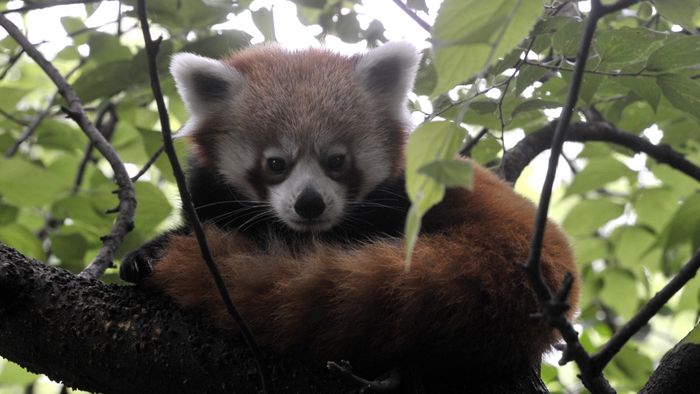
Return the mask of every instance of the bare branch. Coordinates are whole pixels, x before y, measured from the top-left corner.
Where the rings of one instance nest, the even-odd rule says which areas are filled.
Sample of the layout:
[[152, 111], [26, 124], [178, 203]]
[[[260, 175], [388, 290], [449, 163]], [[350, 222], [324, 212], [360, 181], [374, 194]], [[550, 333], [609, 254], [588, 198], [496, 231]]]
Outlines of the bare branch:
[[10, 158], [15, 155], [22, 143], [29, 139], [34, 133], [46, 117], [48, 117], [52, 109], [59, 94], [57, 91], [49, 100], [47, 106], [34, 117], [32, 121], [23, 131], [14, 143], [8, 148], [4, 154], [5, 158]]
[[3, 80], [9, 72], [14, 66], [18, 61], [24, 53], [24, 49], [21, 49], [18, 51], [9, 58], [3, 70], [0, 74], [0, 80]]
[[263, 363], [262, 355], [248, 325], [240, 314], [232, 301], [225, 284], [211, 255], [206, 238], [187, 187], [185, 177], [179, 163], [172, 140], [172, 134], [168, 115], [160, 85], [156, 61], [157, 53], [160, 41], [154, 42], [151, 38], [146, 11], [145, 0], [139, 0], [137, 4], [138, 14], [144, 39], [152, 90], [157, 105], [163, 137], [163, 145], [170, 162], [180, 194], [183, 209], [197, 239], [202, 257], [212, 276], [223, 301], [229, 313], [238, 325], [249, 348], [254, 356], [264, 392], [269, 394], [273, 390], [267, 369]]
[[431, 34], [432, 27], [405, 4], [400, 0], [393, 0], [394, 3], [400, 8], [422, 28], [427, 32]]
[[151, 157], [144, 166], [138, 173], [131, 178], [131, 182], [135, 182], [148, 171], [149, 168], [151, 167], [164, 151], [164, 147], [162, 144]]
[[[637, 153], [644, 153], [658, 162], [666, 164], [678, 170], [700, 182], [700, 167], [688, 160], [684, 156], [667, 145], [656, 145], [643, 138], [617, 128], [606, 122], [582, 122], [570, 125], [567, 131], [566, 140], [576, 142], [599, 141], [608, 142], [623, 146]], [[528, 135], [524, 138], [503, 157], [500, 166], [496, 171], [499, 176], [510, 182], [517, 180], [521, 172], [538, 154], [548, 149], [554, 132], [555, 123], [553, 122]]]
[[690, 280], [695, 276], [700, 266], [700, 249], [698, 249], [693, 257], [683, 266], [675, 277], [669, 281], [665, 287], [651, 298], [627, 324], [620, 328], [604, 346], [601, 350], [592, 356], [591, 361], [597, 368], [602, 370], [613, 357], [633, 335], [643, 327], [668, 301], [675, 294]]
[[[58, 90], [50, 99], [45, 109], [38, 113], [17, 139], [13, 145], [11, 145], [5, 153], [5, 158], [10, 158], [17, 152], [21, 144], [30, 138], [36, 131], [46, 117], [50, 114], [53, 107], [59, 94]], [[81, 60], [78, 65], [68, 72], [65, 77], [67, 79], [81, 67], [85, 63]]]
[[[108, 141], [110, 141], [118, 119], [116, 112], [116, 108], [114, 104], [109, 102], [98, 111], [95, 124], [100, 132], [105, 138]], [[94, 148], [94, 144], [92, 142], [88, 142], [82, 159], [79, 165], [73, 185], [72, 192], [73, 194], [77, 193], [82, 183], [84, 174], [85, 171], [89, 162], [93, 161], [92, 152]], [[105, 122], [105, 116], [108, 116], [108, 120]]]
[[23, 47], [26, 52], [42, 69], [58, 88], [58, 90], [68, 103], [71, 115], [109, 163], [114, 172], [114, 179], [119, 188], [118, 194], [120, 203], [120, 211], [109, 235], [103, 238], [103, 245], [93, 262], [79, 275], [84, 277], [93, 278], [98, 277], [111, 265], [116, 250], [121, 243], [126, 233], [132, 229], [136, 202], [133, 187], [123, 163], [116, 152], [88, 118], [81, 102], [74, 90], [55, 68], [28, 40], [17, 27], [0, 13], [0, 25]]
[[544, 280], [541, 270], [540, 258], [551, 197], [553, 184], [565, 137], [579, 94], [586, 64], [598, 20], [607, 14], [618, 10], [617, 6], [621, 3], [627, 5], [628, 1], [622, 0], [612, 6], [604, 7], [599, 0], [592, 0], [583, 35], [580, 44], [565, 103], [555, 129], [551, 143], [551, 149], [547, 171], [541, 193], [534, 226], [534, 233], [531, 241], [529, 257], [524, 269], [535, 292], [543, 308], [543, 313], [552, 326], [558, 329], [567, 344], [566, 358], [574, 359], [581, 370], [581, 379], [585, 387], [595, 393], [611, 393], [615, 392], [603, 375], [601, 370], [592, 363], [590, 357], [580, 344], [577, 333], [566, 319], [564, 311], [557, 307], [558, 301]]

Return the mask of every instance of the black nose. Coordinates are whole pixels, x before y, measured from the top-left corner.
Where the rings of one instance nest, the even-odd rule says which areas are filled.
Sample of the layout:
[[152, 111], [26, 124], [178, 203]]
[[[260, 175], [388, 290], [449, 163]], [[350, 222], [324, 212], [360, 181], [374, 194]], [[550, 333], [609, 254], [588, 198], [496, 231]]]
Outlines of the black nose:
[[306, 188], [297, 199], [294, 208], [298, 215], [305, 219], [313, 219], [318, 217], [323, 213], [325, 206], [321, 195], [313, 189], [309, 188]]

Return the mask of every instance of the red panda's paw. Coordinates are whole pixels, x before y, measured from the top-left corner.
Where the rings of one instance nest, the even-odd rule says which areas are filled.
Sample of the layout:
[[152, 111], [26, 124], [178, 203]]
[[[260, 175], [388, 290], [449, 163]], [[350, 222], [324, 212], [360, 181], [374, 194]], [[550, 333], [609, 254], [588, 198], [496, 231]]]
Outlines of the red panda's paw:
[[133, 283], [138, 283], [152, 274], [153, 270], [153, 266], [160, 258], [161, 251], [142, 247], [129, 253], [123, 258], [120, 266], [119, 275], [122, 280]]

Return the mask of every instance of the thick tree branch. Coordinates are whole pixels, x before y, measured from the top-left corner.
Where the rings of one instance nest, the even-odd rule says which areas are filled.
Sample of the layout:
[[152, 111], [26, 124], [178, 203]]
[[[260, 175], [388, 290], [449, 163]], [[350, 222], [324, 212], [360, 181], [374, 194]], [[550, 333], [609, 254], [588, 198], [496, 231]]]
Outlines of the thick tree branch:
[[649, 380], [641, 390], [639, 394], [674, 393], [691, 393], [696, 392], [700, 386], [700, 356], [700, 344], [681, 342], [664, 355], [655, 371], [652, 374]]
[[238, 311], [231, 298], [218, 268], [214, 261], [208, 246], [206, 237], [188, 189], [184, 174], [180, 166], [172, 140], [172, 134], [169, 121], [169, 117], [160, 85], [156, 60], [160, 39], [156, 42], [152, 41], [148, 23], [145, 0], [138, 0], [137, 9], [147, 55], [149, 73], [153, 95], [157, 105], [163, 139], [163, 146], [171, 165], [181, 198], [183, 211], [197, 239], [203, 259], [214, 280], [215, 284], [228, 312], [237, 324], [246, 342], [254, 357], [264, 393], [272, 393], [273, 389], [267, 369], [262, 360], [262, 355], [247, 323]]
[[[169, 299], [136, 286], [109, 285], [96, 280], [77, 277], [62, 269], [29, 260], [14, 250], [0, 243], [0, 355], [20, 364], [33, 372], [42, 373], [71, 387], [102, 393], [258, 393], [261, 387], [255, 376], [255, 362], [237, 332], [212, 328], [200, 314], [182, 311]], [[537, 368], [521, 371], [507, 371], [508, 375], [490, 378], [479, 375], [452, 374], [441, 380], [428, 379], [409, 367], [401, 382], [400, 393], [455, 393], [459, 392], [498, 393], [546, 393]], [[264, 360], [272, 367], [272, 377], [277, 391], [283, 393], [357, 393], [358, 383], [325, 368], [325, 360], [305, 361], [302, 355], [291, 355], [287, 358], [268, 356]]]
[[114, 149], [90, 121], [87, 116], [80, 100], [73, 88], [60, 74], [52, 64], [35, 48], [15, 25], [7, 19], [4, 15], [0, 14], [0, 24], [8, 33], [42, 69], [58, 88], [59, 93], [65, 98], [69, 105], [68, 109], [71, 116], [88, 136], [98, 150], [109, 163], [114, 172], [114, 179], [118, 187], [119, 206], [120, 210], [112, 230], [109, 235], [103, 237], [103, 245], [92, 263], [80, 275], [91, 278], [99, 277], [111, 264], [116, 250], [121, 243], [126, 233], [132, 229], [136, 202], [134, 190], [124, 164]]
[[[576, 142], [600, 141], [613, 143], [627, 148], [637, 153], [645, 153], [657, 162], [666, 164], [700, 182], [700, 167], [686, 159], [683, 155], [666, 145], [656, 145], [645, 139], [628, 132], [620, 130], [606, 122], [578, 122], [570, 125], [566, 134], [566, 140]], [[540, 153], [550, 148], [556, 122], [552, 122], [540, 129], [528, 135], [524, 138], [504, 156], [499, 167], [496, 171], [498, 175], [508, 182], [515, 182], [519, 177], [523, 169]]]

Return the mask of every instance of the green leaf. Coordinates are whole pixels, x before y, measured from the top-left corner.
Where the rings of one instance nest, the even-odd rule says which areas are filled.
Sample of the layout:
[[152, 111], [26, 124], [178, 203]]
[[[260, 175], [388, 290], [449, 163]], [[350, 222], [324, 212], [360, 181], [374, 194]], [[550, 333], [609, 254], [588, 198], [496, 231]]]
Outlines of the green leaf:
[[12, 223], [6, 226], [0, 227], [0, 241], [16, 249], [26, 256], [39, 260], [43, 260], [45, 256], [41, 243], [37, 237], [28, 229], [23, 225], [16, 223]]
[[577, 262], [582, 263], [590, 262], [596, 260], [608, 258], [611, 251], [607, 241], [598, 237], [584, 236], [586, 237], [574, 237], [574, 248]]
[[694, 29], [693, 18], [694, 13], [698, 8], [699, 4], [697, 0], [655, 0], [655, 5], [662, 16], [672, 22], [680, 25], [691, 31]]
[[524, 39], [542, 13], [542, 3], [537, 0], [497, 0], [493, 1], [469, 0], [445, 0], [441, 5], [433, 30], [432, 38], [435, 43], [435, 64], [438, 75], [438, 82], [433, 95], [441, 94], [457, 84], [470, 78], [485, 69], [499, 58], [507, 54]]
[[162, 222], [166, 219], [172, 210], [171, 205], [161, 190], [151, 183], [141, 182], [135, 182], [134, 187], [138, 203], [135, 216], [134, 224], [141, 232], [146, 233], [154, 229]]
[[0, 201], [0, 226], [9, 224], [13, 222], [17, 219], [19, 209], [11, 205], [6, 204]]
[[682, 343], [685, 343], [700, 344], [700, 325], [696, 325], [688, 334], [682, 341]]
[[648, 102], [655, 111], [658, 106], [661, 97], [661, 93], [656, 83], [654, 78], [650, 78], [637, 76], [634, 77], [630, 76], [619, 76], [611, 79], [633, 92]]
[[612, 29], [601, 31], [596, 34], [595, 47], [601, 59], [601, 66], [606, 69], [610, 69], [630, 64], [641, 60], [645, 60], [649, 53], [660, 46], [662, 41], [666, 37], [665, 35], [646, 28], [637, 28], [623, 27], [619, 29]]
[[564, 25], [554, 33], [552, 41], [552, 46], [554, 50], [568, 58], [572, 58], [576, 56], [582, 38], [585, 24], [581, 21], [576, 19], [569, 19]]
[[651, 71], [657, 71], [668, 72], [690, 67], [700, 64], [700, 36], [684, 36], [678, 35], [673, 36], [666, 40], [660, 48], [651, 53], [647, 62], [646, 68]]
[[239, 30], [228, 30], [223, 33], [207, 37], [188, 43], [179, 51], [195, 53], [204, 56], [214, 58], [219, 58], [249, 45], [252, 37], [250, 34]]
[[656, 239], [655, 234], [645, 228], [637, 226], [626, 226], [616, 229], [616, 233], [620, 236], [614, 241], [615, 254], [620, 264], [630, 268], [642, 266], [646, 262], [643, 262], [645, 255], [648, 255], [647, 251], [654, 243]]
[[88, 243], [84, 236], [79, 233], [67, 233], [65, 229], [61, 229], [61, 233], [53, 233], [50, 235], [51, 245], [51, 250], [54, 255], [60, 259], [64, 266], [68, 265], [79, 269], [83, 267], [83, 259], [88, 247]]
[[472, 167], [470, 162], [453, 160], [440, 160], [428, 164], [418, 169], [419, 173], [430, 177], [439, 183], [449, 187], [463, 187], [471, 190], [473, 180], [472, 173]]
[[96, 32], [91, 34], [88, 40], [88, 44], [90, 47], [90, 60], [100, 63], [106, 63], [119, 60], [129, 60], [133, 55], [129, 49], [121, 44], [119, 37], [106, 33]]
[[[633, 344], [627, 343], [614, 357], [608, 367], [606, 367], [606, 374], [617, 380], [625, 383], [632, 388], [640, 388], [648, 379], [653, 369], [652, 361], [645, 355], [641, 353], [635, 348]], [[639, 391], [633, 389], [629, 391]]]
[[20, 157], [15, 157], [11, 159], [0, 159], [0, 194], [6, 202], [19, 207], [40, 207], [49, 203], [55, 199], [60, 195], [67, 192], [70, 188], [71, 180], [58, 177], [49, 169], [31, 163]]
[[35, 381], [39, 376], [28, 371], [22, 367], [10, 361], [0, 359], [2, 368], [0, 371], [0, 385], [16, 385], [25, 386]]
[[600, 297], [604, 303], [611, 307], [622, 317], [626, 320], [633, 316], [639, 303], [639, 296], [637, 290], [637, 281], [634, 275], [631, 271], [619, 268], [609, 268], [605, 271], [604, 286], [600, 293]]
[[416, 10], [427, 12], [429, 11], [429, 10], [426, 4], [425, 0], [407, 0], [407, 4], [409, 8]]
[[441, 201], [444, 195], [445, 187], [434, 179], [418, 172], [419, 169], [433, 162], [451, 159], [457, 154], [463, 143], [465, 136], [465, 130], [450, 122], [432, 122], [422, 124], [411, 134], [406, 150], [406, 189], [412, 204], [407, 220], [406, 228], [407, 256], [407, 264], [409, 263], [414, 244], [420, 229], [420, 219], [430, 208]]
[[576, 175], [571, 183], [567, 188], [566, 195], [583, 194], [589, 191], [594, 190], [620, 178], [625, 177], [633, 180], [636, 175], [636, 173], [628, 168], [625, 164], [611, 157], [598, 157], [591, 158], [585, 168]]
[[522, 66], [515, 80], [516, 85], [515, 94], [520, 95], [526, 88], [530, 86], [536, 81], [542, 78], [546, 74], [548, 70], [546, 68], [542, 67], [531, 66], [526, 64]]
[[700, 83], [696, 80], [678, 75], [672, 74], [666, 74], [657, 78], [657, 83], [661, 89], [665, 97], [678, 109], [688, 113], [700, 119]]
[[511, 115], [513, 118], [517, 115], [522, 112], [533, 111], [541, 110], [551, 108], [558, 108], [563, 106], [562, 103], [553, 101], [538, 99], [532, 99], [526, 100], [516, 106]]
[[681, 205], [674, 214], [673, 217], [664, 231], [667, 235], [665, 247], [669, 248], [689, 240], [691, 236], [700, 222], [700, 193], [695, 193], [688, 197]]
[[570, 235], [590, 235], [606, 223], [620, 216], [624, 211], [624, 206], [609, 200], [601, 199], [591, 199], [578, 202], [569, 212], [563, 222], [563, 226]]

